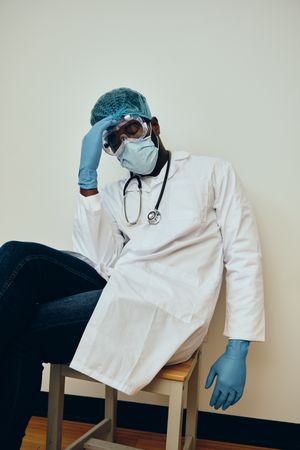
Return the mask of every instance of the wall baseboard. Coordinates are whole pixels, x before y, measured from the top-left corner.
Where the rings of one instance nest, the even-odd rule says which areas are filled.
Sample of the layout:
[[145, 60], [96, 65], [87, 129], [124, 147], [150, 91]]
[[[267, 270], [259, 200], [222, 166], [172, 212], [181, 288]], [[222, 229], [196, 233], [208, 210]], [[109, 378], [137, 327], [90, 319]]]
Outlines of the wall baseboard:
[[[300, 450], [300, 424], [296, 424], [276, 421], [257, 419], [203, 412], [199, 412], [197, 438], [219, 441], [287, 450]], [[118, 406], [117, 427], [161, 433], [166, 433], [167, 421], [167, 407], [118, 400]], [[98, 423], [104, 416], [104, 400], [95, 398], [65, 394], [64, 419], [88, 423]], [[47, 417], [48, 392], [40, 392], [33, 415]], [[183, 429], [185, 425], [185, 412], [184, 410]]]

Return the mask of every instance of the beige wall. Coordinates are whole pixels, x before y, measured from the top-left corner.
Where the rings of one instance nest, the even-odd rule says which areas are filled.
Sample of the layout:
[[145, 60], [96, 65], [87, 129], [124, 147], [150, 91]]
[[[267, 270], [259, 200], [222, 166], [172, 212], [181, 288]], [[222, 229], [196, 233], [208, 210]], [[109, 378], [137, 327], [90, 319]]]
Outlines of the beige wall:
[[[252, 344], [248, 360], [248, 374], [246, 390], [243, 399], [225, 414], [293, 422], [300, 422], [299, 303], [299, 187], [300, 37], [300, 2], [290, 0], [262, 0], [150, 1], [86, 1], [0, 0], [1, 94], [0, 111], [1, 145], [0, 161], [1, 193], [0, 243], [13, 239], [37, 241], [60, 248], [71, 248], [71, 229], [77, 191], [77, 176], [81, 138], [89, 127], [89, 112], [98, 96], [114, 87], [127, 86], [140, 90], [148, 98], [151, 110], [160, 119], [163, 140], [168, 149], [217, 156], [230, 160], [239, 172], [255, 210], [261, 237], [264, 261], [267, 326], [267, 340], [265, 344]], [[223, 352], [226, 340], [222, 334], [224, 323], [224, 292], [215, 314], [204, 349], [202, 385], [212, 362]], [[103, 183], [118, 177], [122, 172], [117, 162], [104, 155], [100, 167], [100, 178]], [[103, 394], [101, 385], [72, 383], [68, 391], [89, 395]], [[199, 407], [204, 411], [214, 411], [208, 405], [210, 393], [203, 391]], [[47, 368], [42, 388], [47, 389]], [[141, 399], [151, 402], [146, 395]]]

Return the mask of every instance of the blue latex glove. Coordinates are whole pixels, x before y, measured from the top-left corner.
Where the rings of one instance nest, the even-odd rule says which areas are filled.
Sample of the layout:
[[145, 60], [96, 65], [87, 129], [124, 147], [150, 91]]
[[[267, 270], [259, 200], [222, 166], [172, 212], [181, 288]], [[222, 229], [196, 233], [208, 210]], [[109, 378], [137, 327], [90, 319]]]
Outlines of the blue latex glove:
[[205, 388], [208, 389], [212, 384], [217, 375], [217, 379], [212, 396], [211, 395], [210, 405], [216, 409], [222, 407], [223, 410], [236, 403], [242, 396], [246, 379], [246, 358], [250, 342], [243, 340], [235, 340], [233, 339], [228, 342], [225, 353], [220, 356], [211, 368], [206, 381]]
[[84, 137], [82, 141], [80, 165], [78, 175], [78, 183], [81, 189], [90, 189], [97, 188], [97, 168], [98, 168], [102, 151], [102, 135], [105, 130], [110, 126], [116, 123], [116, 121], [112, 116], [108, 116], [95, 124]]

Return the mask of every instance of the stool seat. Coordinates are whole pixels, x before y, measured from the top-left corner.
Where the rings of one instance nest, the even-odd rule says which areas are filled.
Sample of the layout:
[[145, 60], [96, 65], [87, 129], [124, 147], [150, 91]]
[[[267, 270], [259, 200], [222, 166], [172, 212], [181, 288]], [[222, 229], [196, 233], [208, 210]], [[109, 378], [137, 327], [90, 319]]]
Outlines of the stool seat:
[[157, 378], [161, 379], [179, 381], [184, 382], [187, 378], [194, 363], [197, 356], [197, 352], [194, 352], [194, 353], [191, 358], [184, 362], [172, 365], [165, 366], [160, 370], [156, 376]]
[[[200, 383], [200, 368], [201, 346], [186, 362], [164, 366], [157, 374], [150, 383], [141, 390], [155, 394], [161, 394], [169, 397], [167, 431], [166, 450], [181, 450], [183, 405], [186, 398], [186, 415], [185, 438], [183, 450], [195, 450], [198, 415], [198, 407]], [[46, 450], [61, 450], [64, 396], [65, 378], [68, 377], [100, 383], [100, 382], [71, 368], [66, 364], [51, 364], [48, 403], [48, 417]], [[105, 418], [64, 450], [123, 450], [133, 450], [133, 448], [115, 443], [117, 408], [117, 390], [105, 384]]]

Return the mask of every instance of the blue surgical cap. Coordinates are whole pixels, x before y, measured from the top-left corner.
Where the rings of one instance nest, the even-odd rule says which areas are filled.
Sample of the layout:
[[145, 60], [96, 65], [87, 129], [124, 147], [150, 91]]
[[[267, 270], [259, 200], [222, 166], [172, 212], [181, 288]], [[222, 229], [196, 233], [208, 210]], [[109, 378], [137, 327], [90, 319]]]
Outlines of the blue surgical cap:
[[91, 117], [90, 122], [92, 126], [97, 122], [110, 115], [112, 115], [117, 120], [127, 114], [133, 114], [141, 116], [148, 119], [152, 117], [150, 110], [145, 97], [140, 93], [129, 88], [121, 87], [123, 88], [114, 89], [104, 94], [98, 99], [91, 112]]

